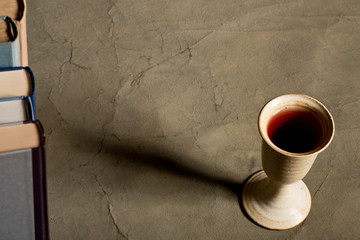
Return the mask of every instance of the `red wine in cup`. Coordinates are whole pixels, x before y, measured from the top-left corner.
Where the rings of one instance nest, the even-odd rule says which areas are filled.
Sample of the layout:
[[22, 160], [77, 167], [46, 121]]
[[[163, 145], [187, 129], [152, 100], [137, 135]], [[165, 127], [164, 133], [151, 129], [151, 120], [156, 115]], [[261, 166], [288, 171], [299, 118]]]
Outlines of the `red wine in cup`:
[[309, 110], [303, 109], [290, 108], [288, 109], [282, 110], [274, 115], [270, 121], [268, 125], [268, 135], [271, 141], [278, 147], [288, 152], [297, 153], [303, 153], [311, 151], [315, 149], [321, 142], [322, 136], [323, 134], [321, 121], [317, 115], [313, 112]]

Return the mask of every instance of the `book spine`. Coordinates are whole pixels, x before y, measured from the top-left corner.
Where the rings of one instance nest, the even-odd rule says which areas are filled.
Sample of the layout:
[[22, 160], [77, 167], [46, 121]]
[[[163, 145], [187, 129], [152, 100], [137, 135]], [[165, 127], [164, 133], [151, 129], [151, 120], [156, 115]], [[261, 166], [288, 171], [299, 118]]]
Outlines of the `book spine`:
[[25, 68], [27, 71], [29, 75], [32, 86], [32, 93], [29, 97], [31, 98], [33, 113], [34, 113], [34, 121], [36, 118], [36, 109], [35, 92], [35, 86], [36, 88], [35, 82], [35, 78], [33, 73], [30, 67], [25, 67]]
[[36, 120], [35, 109], [33, 97], [32, 99], [31, 96], [26, 96], [25, 98], [27, 101], [27, 108], [26, 110], [28, 115], [28, 119], [32, 120], [30, 121], [34, 121]]
[[42, 125], [38, 119], [36, 122], [41, 133], [42, 146], [38, 148], [35, 148], [32, 150], [33, 160], [32, 164], [33, 168], [33, 175], [34, 207], [35, 229], [35, 240], [48, 240], [49, 238], [48, 208], [47, 199], [46, 173], [46, 172], [45, 137]]
[[20, 0], [19, 2], [18, 0], [19, 6], [19, 12], [23, 13], [22, 14], [21, 17], [19, 21], [16, 21], [16, 23], [18, 27], [19, 36], [20, 56], [20, 62], [21, 66], [28, 66], [28, 56], [27, 37], [26, 19], [27, 5], [26, 0]]

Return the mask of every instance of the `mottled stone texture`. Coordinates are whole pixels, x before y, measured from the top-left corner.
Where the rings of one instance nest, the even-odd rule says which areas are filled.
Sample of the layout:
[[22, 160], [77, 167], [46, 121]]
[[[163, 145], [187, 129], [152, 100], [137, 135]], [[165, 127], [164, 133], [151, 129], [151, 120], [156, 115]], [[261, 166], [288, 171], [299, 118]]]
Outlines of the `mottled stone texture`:
[[[165, 0], [75, 0], [38, 0], [28, 2], [28, 26], [29, 62], [36, 77], [37, 112], [47, 131], [47, 149], [48, 197], [52, 239], [284, 239], [360, 239], [360, 160], [359, 140], [360, 132], [360, 0], [325, 0], [185, 0], [181, 1]], [[261, 108], [270, 98], [287, 93], [301, 93], [313, 96], [325, 104], [334, 116], [336, 127], [336, 134], [332, 145], [320, 155], [304, 180], [311, 191], [313, 202], [310, 214], [302, 225], [287, 231], [268, 231], [254, 224], [245, 217], [240, 208], [237, 194], [241, 184], [249, 174], [261, 168], [260, 153], [260, 138], [257, 128], [257, 117]]]

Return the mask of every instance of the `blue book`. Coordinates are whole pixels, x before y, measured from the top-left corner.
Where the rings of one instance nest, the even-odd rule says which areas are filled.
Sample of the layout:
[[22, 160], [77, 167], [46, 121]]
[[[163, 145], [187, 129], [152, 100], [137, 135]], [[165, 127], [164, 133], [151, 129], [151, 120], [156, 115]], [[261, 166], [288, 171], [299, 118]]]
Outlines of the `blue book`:
[[0, 16], [0, 22], [6, 22], [5, 26], [6, 26], [10, 29], [0, 29], [1, 30], [11, 34], [9, 39], [11, 40], [3, 42], [0, 42], [0, 68], [12, 67], [16, 67], [20, 66], [20, 47], [19, 36], [16, 24], [15, 23], [10, 17], [6, 16], [2, 16], [1, 18]]
[[49, 239], [47, 200], [46, 185], [45, 146], [45, 139], [43, 129], [39, 121], [35, 122], [29, 122], [24, 124], [0, 125], [0, 218], [0, 239], [5, 239], [10, 240], [14, 239], [43, 240]]

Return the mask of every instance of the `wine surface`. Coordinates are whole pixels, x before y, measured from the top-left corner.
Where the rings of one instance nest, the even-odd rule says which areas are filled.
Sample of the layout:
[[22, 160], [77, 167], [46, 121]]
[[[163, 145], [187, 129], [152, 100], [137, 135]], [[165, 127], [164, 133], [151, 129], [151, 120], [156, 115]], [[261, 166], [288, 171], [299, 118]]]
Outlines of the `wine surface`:
[[267, 129], [269, 138], [275, 145], [283, 150], [290, 152], [297, 153], [303, 153], [311, 151], [317, 147], [320, 143], [323, 135], [321, 122], [319, 118], [316, 114], [309, 110], [301, 109], [285, 109], [275, 114], [270, 121]]

